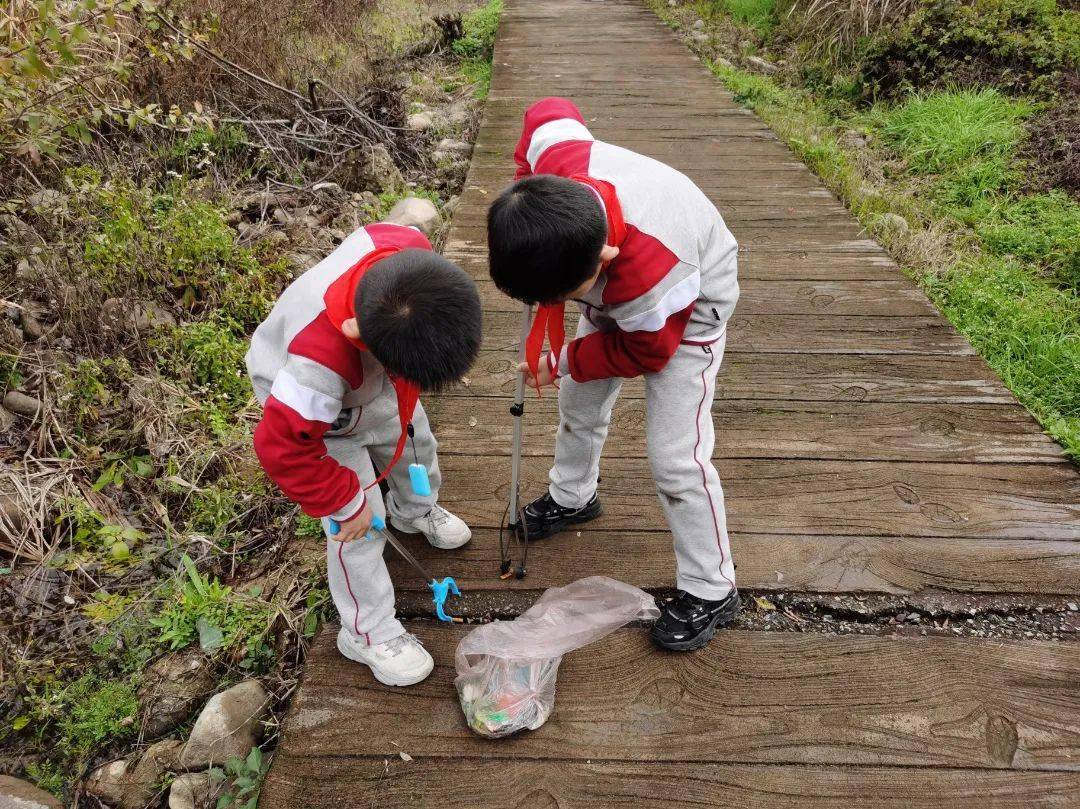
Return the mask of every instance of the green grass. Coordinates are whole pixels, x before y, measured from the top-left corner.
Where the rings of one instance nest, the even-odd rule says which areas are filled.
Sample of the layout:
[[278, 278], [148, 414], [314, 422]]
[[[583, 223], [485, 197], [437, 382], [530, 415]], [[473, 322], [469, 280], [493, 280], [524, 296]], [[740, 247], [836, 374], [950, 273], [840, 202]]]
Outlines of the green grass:
[[489, 91], [492, 69], [492, 57], [496, 32], [503, 7], [503, 0], [488, 0], [487, 4], [463, 16], [463, 35], [452, 43], [452, 50], [461, 57], [461, 71], [465, 80], [475, 86], [474, 96], [480, 99], [486, 99]]
[[763, 35], [769, 33], [776, 23], [775, 6], [777, 0], [723, 0], [723, 7], [732, 18], [754, 29]]
[[1009, 99], [992, 89], [964, 90], [915, 96], [901, 105], [879, 110], [880, 130], [886, 141], [900, 152], [915, 171], [927, 173], [942, 173], [960, 170], [974, 160], [1003, 161], [1011, 157], [1023, 136], [1022, 120], [1030, 113], [1029, 105]]
[[[993, 93], [947, 93], [943, 99], [931, 96], [910, 99], [903, 105], [846, 121], [807, 91], [784, 85], [770, 77], [752, 74], [717, 63], [711, 68], [741, 102], [754, 109], [847, 205], [869, 232], [889, 247], [950, 320], [967, 337], [1019, 399], [1073, 458], [1080, 459], [1080, 298], [1074, 289], [1060, 284], [1062, 269], [1076, 267], [1076, 203], [1059, 193], [1025, 197], [1009, 193], [1008, 165], [1022, 133], [1021, 121], [1027, 107]], [[862, 123], [883, 136], [888, 146], [905, 157], [908, 168], [877, 193], [867, 193], [858, 158], [840, 144], [838, 133]], [[904, 261], [926, 223], [958, 233], [958, 242], [941, 266], [925, 260]], [[896, 213], [914, 225], [911, 234], [882, 229], [884, 213]]]

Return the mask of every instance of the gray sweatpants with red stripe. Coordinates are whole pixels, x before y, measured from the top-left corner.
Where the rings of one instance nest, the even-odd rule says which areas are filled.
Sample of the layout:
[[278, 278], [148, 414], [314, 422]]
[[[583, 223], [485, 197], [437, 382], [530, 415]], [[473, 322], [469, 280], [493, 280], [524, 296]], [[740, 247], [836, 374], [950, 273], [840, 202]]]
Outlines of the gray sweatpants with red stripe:
[[[403, 625], [396, 619], [394, 589], [383, 556], [386, 543], [379, 533], [372, 534], [374, 538], [342, 543], [330, 538], [327, 532], [328, 579], [331, 596], [344, 627], [369, 645], [382, 643], [404, 633]], [[406, 444], [405, 453], [387, 478], [390, 494], [385, 505], [379, 486], [373, 486], [366, 491], [368, 502], [375, 514], [385, 517], [388, 509], [395, 516], [412, 519], [425, 515], [436, 502], [441, 481], [436, 451], [437, 444], [422, 406], [418, 402], [413, 418], [414, 438]], [[386, 390], [364, 408], [355, 424], [327, 434], [325, 441], [329, 455], [358, 474], [362, 485], [367, 486], [376, 479], [373, 463], [384, 470], [393, 456], [400, 431], [396, 398], [388, 384]], [[432, 495], [425, 497], [414, 495], [410, 485], [407, 465], [414, 461], [411, 443], [415, 446], [418, 461], [428, 467]], [[323, 519], [324, 532], [328, 522]]]
[[[723, 598], [735, 587], [734, 568], [727, 531], [724, 498], [720, 478], [711, 460], [714, 444], [714, 428], [711, 413], [717, 372], [724, 352], [724, 336], [708, 345], [683, 343], [662, 371], [645, 375], [647, 453], [663, 511], [673, 535], [677, 567], [677, 587], [703, 599], [716, 600]], [[559, 402], [561, 422], [555, 444], [555, 462], [550, 474], [550, 495], [563, 507], [581, 507], [596, 493], [601, 452], [608, 432], [612, 409], [623, 382], [617, 378], [580, 383], [568, 378], [560, 382]], [[578, 334], [592, 330], [587, 325]]]

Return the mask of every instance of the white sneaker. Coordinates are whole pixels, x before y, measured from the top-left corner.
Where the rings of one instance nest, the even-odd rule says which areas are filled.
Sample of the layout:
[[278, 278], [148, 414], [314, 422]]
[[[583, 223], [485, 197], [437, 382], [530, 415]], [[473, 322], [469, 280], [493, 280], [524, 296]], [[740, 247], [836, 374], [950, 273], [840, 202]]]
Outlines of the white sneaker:
[[433, 671], [434, 660], [415, 636], [406, 633], [380, 644], [368, 646], [343, 627], [338, 631], [337, 646], [341, 654], [349, 659], [369, 666], [376, 679], [385, 684], [395, 686], [408, 686], [421, 682]]
[[439, 549], [456, 549], [469, 542], [472, 536], [471, 531], [464, 521], [440, 506], [434, 505], [426, 515], [412, 520], [405, 519], [391, 515], [390, 520], [392, 526], [401, 532], [409, 534], [423, 533], [431, 545]]

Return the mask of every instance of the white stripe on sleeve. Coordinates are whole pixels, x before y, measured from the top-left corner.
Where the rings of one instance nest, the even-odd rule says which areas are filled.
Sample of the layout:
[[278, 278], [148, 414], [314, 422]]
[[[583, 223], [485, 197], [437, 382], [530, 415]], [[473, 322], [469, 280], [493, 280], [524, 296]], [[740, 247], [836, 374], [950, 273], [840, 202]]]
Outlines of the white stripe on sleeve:
[[540, 126], [533, 132], [526, 155], [527, 160], [531, 168], [535, 171], [536, 163], [543, 152], [552, 146], [565, 141], [593, 141], [594, 137], [582, 123], [569, 118], [564, 118], [550, 121]]
[[287, 370], [281, 369], [276, 375], [271, 391], [272, 396], [298, 413], [307, 420], [332, 424], [340, 412], [343, 405], [339, 399], [303, 385]]
[[670, 316], [683, 310], [697, 299], [700, 291], [700, 273], [696, 271], [690, 275], [667, 290], [654, 308], [616, 321], [622, 331], [638, 331], [655, 332], [661, 330]]

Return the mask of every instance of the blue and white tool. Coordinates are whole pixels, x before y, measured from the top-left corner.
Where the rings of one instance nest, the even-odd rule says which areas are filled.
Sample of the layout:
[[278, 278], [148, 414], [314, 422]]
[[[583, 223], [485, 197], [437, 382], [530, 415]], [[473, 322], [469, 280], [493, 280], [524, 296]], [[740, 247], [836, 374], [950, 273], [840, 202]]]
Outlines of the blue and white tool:
[[[444, 609], [449, 595], [460, 596], [461, 592], [453, 577], [445, 577], [441, 581], [434, 578], [419, 562], [390, 532], [386, 531], [386, 523], [382, 517], [375, 515], [372, 521], [372, 530], [381, 533], [386, 540], [423, 578], [433, 592], [433, 601], [436, 615], [441, 621], [448, 622], [459, 620], [447, 614]], [[329, 522], [329, 532], [332, 537], [338, 534], [341, 528], [337, 521], [331, 518]], [[368, 538], [373, 538], [369, 531]]]

